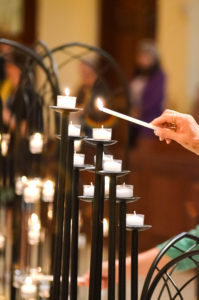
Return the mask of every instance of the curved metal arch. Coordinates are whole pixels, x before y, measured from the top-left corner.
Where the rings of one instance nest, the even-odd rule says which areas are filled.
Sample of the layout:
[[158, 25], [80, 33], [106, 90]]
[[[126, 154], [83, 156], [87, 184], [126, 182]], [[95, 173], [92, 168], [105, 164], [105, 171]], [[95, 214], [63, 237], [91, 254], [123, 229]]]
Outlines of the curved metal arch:
[[56, 97], [59, 91], [58, 87], [54, 84], [52, 80], [52, 76], [49, 71], [47, 67], [44, 64], [42, 60], [42, 57], [37, 54], [36, 52], [29, 48], [17, 42], [2, 38], [1, 40], [0, 38], [0, 44], [4, 44], [15, 48], [18, 49], [31, 58], [33, 58], [37, 63], [44, 71], [50, 84], [52, 92], [54, 99], [56, 99]]
[[[199, 255], [199, 250], [193, 250], [195, 251], [188, 252], [181, 255], [171, 261], [164, 266], [156, 276], [153, 281], [151, 285], [144, 298], [140, 298], [146, 300], [151, 300], [151, 298], [156, 287], [158, 283], [162, 277], [171, 267], [175, 265], [179, 262], [187, 258], [190, 258], [194, 256]], [[179, 293], [188, 285], [184, 284], [179, 290], [177, 293], [179, 296]], [[188, 282], [189, 283], [193, 280], [199, 276], [199, 272], [198, 274], [191, 278]], [[176, 298], [176, 294], [175, 293], [175, 298], [171, 298], [174, 299]]]
[[[98, 47], [89, 45], [81, 42], [70, 42], [72, 43], [67, 43], [56, 47], [52, 49], [51, 50], [51, 51], [53, 54], [57, 52], [58, 51], [65, 50], [63, 49], [74, 47], [81, 47], [86, 49], [89, 51], [94, 52], [98, 54], [102, 57], [108, 62], [110, 63], [110, 64], [114, 69], [118, 77], [121, 81], [124, 88], [124, 90], [126, 98], [128, 101], [129, 103], [130, 96], [129, 94], [128, 83], [124, 73], [122, 71], [120, 67], [112, 56], [104, 50]], [[74, 54], [74, 58], [78, 59], [79, 57], [75, 55]]]
[[[184, 232], [171, 239], [167, 244], [160, 252], [156, 257], [153, 262], [149, 270], [146, 278], [144, 284], [142, 291], [141, 300], [145, 300], [146, 294], [147, 296], [148, 291], [151, 287], [151, 284], [153, 284], [153, 282], [151, 283], [152, 278], [155, 270], [159, 270], [157, 271], [160, 272], [163, 270], [158, 269], [157, 264], [158, 266], [158, 264], [162, 258], [171, 247], [175, 247], [181, 254], [177, 257], [183, 257], [181, 256], [185, 254], [191, 253], [196, 246], [199, 245], [199, 239], [198, 237], [186, 232]], [[175, 244], [182, 239], [187, 238], [192, 240], [196, 243], [188, 249], [187, 248], [187, 252], [185, 252], [176, 247]], [[195, 261], [192, 256], [188, 258], [191, 260], [199, 267], [199, 262], [195, 262]], [[172, 274], [173, 270], [172, 270], [170, 274]], [[168, 277], [166, 280], [167, 283], [168, 279]]]

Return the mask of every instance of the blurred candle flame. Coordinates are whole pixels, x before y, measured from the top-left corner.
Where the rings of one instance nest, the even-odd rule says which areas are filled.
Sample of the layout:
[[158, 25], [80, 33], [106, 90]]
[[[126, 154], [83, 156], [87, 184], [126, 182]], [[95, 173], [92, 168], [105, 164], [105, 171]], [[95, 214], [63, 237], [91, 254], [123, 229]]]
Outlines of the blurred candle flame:
[[65, 88], [65, 95], [68, 96], [70, 95], [70, 89], [69, 88]]

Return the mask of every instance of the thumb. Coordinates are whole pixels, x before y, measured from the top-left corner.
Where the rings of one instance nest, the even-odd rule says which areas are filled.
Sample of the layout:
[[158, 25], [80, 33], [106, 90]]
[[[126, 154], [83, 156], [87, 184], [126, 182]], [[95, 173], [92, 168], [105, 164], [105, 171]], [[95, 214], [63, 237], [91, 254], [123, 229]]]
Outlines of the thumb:
[[177, 139], [178, 135], [174, 130], [166, 128], [157, 128], [154, 130], [154, 134], [158, 136], [162, 139], [178, 140]]

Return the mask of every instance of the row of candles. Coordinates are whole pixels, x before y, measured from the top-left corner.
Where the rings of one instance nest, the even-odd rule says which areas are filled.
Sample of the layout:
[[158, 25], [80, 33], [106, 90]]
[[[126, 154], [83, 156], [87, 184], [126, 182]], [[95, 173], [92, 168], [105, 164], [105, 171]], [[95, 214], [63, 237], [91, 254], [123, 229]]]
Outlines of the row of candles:
[[[107, 155], [103, 153], [103, 170], [106, 172], [122, 172], [122, 160], [114, 159], [112, 155]], [[69, 96], [70, 90], [66, 87], [65, 94], [67, 95], [59, 95], [57, 98], [57, 107], [67, 109], [76, 109], [76, 97]], [[105, 128], [102, 124], [101, 128], [92, 128], [92, 138], [96, 140], [106, 141], [110, 141], [112, 138], [112, 128]], [[133, 185], [127, 185], [124, 183], [121, 185], [116, 185], [116, 198], [129, 198], [133, 197]], [[133, 214], [127, 214], [126, 219], [126, 225], [134, 226], [135, 225], [140, 226], [144, 225], [144, 215], [138, 214], [137, 215], [135, 210]], [[68, 127], [68, 136], [75, 136], [79, 137], [81, 133], [81, 124], [74, 124], [71, 122]], [[94, 197], [94, 191], [95, 187], [92, 182], [90, 185], [83, 185], [83, 197]], [[85, 163], [85, 154], [77, 153], [75, 151], [73, 161], [74, 159], [74, 166], [83, 166]], [[109, 185], [110, 177], [105, 176], [105, 195], [108, 196], [109, 192]], [[100, 99], [97, 99], [97, 102], [101, 102]], [[94, 164], [96, 159], [94, 156]]]
[[34, 269], [30, 269], [30, 270], [29, 274], [24, 273], [20, 270], [15, 270], [13, 284], [15, 288], [20, 288], [21, 296], [24, 299], [34, 299], [36, 300], [37, 294], [43, 299], [44, 298], [49, 298], [50, 296], [50, 289], [51, 285], [50, 283], [52, 280], [52, 276], [46, 275], [45, 275], [41, 272], [41, 268], [38, 268]]
[[48, 179], [42, 181], [41, 178], [34, 178], [30, 179], [25, 176], [21, 176], [23, 177], [18, 177], [16, 178], [15, 187], [15, 193], [19, 196], [24, 196], [24, 201], [27, 203], [33, 203], [38, 202], [41, 197], [44, 202], [52, 202], [54, 199], [55, 188], [55, 184], [52, 180]]

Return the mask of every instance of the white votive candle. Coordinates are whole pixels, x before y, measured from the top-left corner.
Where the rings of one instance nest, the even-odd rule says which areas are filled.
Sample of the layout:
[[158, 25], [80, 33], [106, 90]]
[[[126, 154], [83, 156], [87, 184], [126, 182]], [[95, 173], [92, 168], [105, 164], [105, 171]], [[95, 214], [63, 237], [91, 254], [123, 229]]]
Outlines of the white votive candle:
[[116, 197], [119, 198], [128, 198], [133, 197], [133, 185], [126, 185], [124, 182], [123, 185], [117, 185], [116, 188]]
[[35, 180], [31, 180], [27, 183], [29, 184], [24, 188], [24, 201], [27, 203], [33, 203], [39, 201], [40, 197], [40, 187], [38, 186], [36, 181]]
[[29, 277], [26, 277], [25, 282], [21, 287], [21, 294], [22, 298], [30, 298], [35, 296], [37, 291], [37, 288], [35, 284], [33, 284], [31, 277], [27, 276]]
[[65, 90], [65, 94], [67, 95], [58, 95], [57, 98], [57, 106], [61, 108], [63, 108], [74, 109], [76, 106], [76, 97], [69, 96], [70, 92], [70, 91], [67, 87]]
[[37, 214], [33, 213], [28, 220], [28, 238], [29, 244], [34, 245], [39, 243], [40, 237], [40, 232], [41, 226], [39, 218]]
[[100, 127], [102, 128], [93, 128], [92, 135], [93, 133], [93, 139], [100, 140], [111, 140], [112, 134], [112, 129], [110, 128], [104, 128], [104, 126]]
[[68, 135], [71, 136], [80, 136], [81, 130], [81, 125], [79, 124], [73, 124], [72, 121], [71, 121], [68, 127]]
[[10, 134], [2, 134], [0, 135], [1, 147], [1, 152], [2, 156], [6, 156], [7, 155], [10, 139]]
[[144, 224], [144, 215], [142, 214], [136, 214], [135, 210], [133, 214], [127, 214], [126, 217], [126, 225], [129, 226], [143, 226]]
[[42, 298], [49, 298], [50, 296], [50, 290], [51, 286], [49, 281], [47, 280], [41, 280], [39, 287], [39, 296]]
[[27, 184], [28, 180], [26, 176], [21, 176], [23, 177], [17, 177], [15, 183], [15, 191], [16, 195], [20, 195], [19, 196], [23, 194], [25, 184]]
[[85, 158], [85, 154], [77, 153], [75, 151], [74, 156], [74, 160], [73, 158], [74, 164], [74, 166], [83, 166], [84, 164]]
[[84, 185], [83, 188], [83, 196], [88, 197], [94, 197], [94, 186], [92, 182], [91, 183], [90, 185]]
[[54, 195], [55, 191], [54, 182], [51, 180], [46, 180], [43, 185], [42, 198], [43, 201], [46, 202], [52, 202], [54, 199]]
[[[113, 159], [113, 155], [104, 154], [103, 152], [103, 161], [112, 160]], [[94, 157], [94, 164], [96, 164], [96, 154]]]
[[113, 160], [109, 160], [103, 161], [103, 169], [104, 171], [113, 172], [121, 172], [122, 168], [122, 160], [118, 160], [112, 159]]
[[30, 245], [37, 245], [39, 243], [40, 239], [40, 231], [34, 230], [29, 230], [28, 233], [28, 241]]
[[43, 135], [41, 133], [37, 132], [35, 133], [34, 134], [30, 136], [29, 144], [30, 152], [33, 154], [37, 154], [42, 152], [43, 148], [44, 141], [43, 140]]

